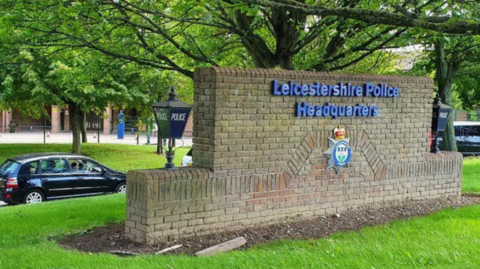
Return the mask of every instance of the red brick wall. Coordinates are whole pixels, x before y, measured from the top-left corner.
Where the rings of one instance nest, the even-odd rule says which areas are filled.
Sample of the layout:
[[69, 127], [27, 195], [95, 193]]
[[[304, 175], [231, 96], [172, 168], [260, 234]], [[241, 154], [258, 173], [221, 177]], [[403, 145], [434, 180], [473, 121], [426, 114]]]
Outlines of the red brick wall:
[[[15, 122], [19, 124], [19, 126], [24, 126], [28, 127], [33, 126], [44, 126], [43, 119], [33, 119], [27, 116], [22, 115], [17, 109], [14, 109], [12, 113], [12, 118]], [[47, 122], [47, 125], [50, 125], [50, 122]]]
[[[468, 113], [465, 111], [461, 110], [457, 110], [456, 115], [456, 119], [453, 120], [458, 121], [467, 121], [468, 119]], [[454, 112], [455, 114], [455, 111]]]

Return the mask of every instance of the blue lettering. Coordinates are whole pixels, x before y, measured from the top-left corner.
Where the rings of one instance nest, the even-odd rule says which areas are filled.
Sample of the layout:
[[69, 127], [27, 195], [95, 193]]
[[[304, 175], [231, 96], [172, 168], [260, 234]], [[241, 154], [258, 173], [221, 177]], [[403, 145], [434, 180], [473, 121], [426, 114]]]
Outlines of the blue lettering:
[[281, 89], [282, 95], [287, 96], [288, 96], [290, 92], [290, 88], [288, 84], [282, 84], [282, 88]]
[[363, 106], [359, 104], [356, 105], [357, 109], [355, 116], [362, 116], [362, 108]]
[[338, 96], [340, 94], [339, 87], [340, 86], [337, 85], [333, 86], [333, 94], [334, 96]]
[[310, 96], [314, 96], [316, 92], [315, 87], [315, 85], [313, 84], [309, 86], [309, 94]]
[[362, 109], [362, 115], [365, 117], [369, 116], [369, 107], [367, 106], [363, 106]]
[[342, 117], [345, 116], [345, 112], [346, 108], [345, 106], [339, 106], [338, 109], [338, 116]]
[[278, 84], [276, 80], [275, 79], [272, 83], [273, 96], [274, 95], [281, 95], [281, 93], [278, 88]]
[[353, 115], [352, 106], [347, 106], [346, 109], [346, 115], [347, 117], [351, 117]]
[[316, 111], [315, 116], [317, 117], [321, 117], [322, 115], [322, 106], [316, 106]]
[[375, 86], [369, 83], [367, 83], [365, 87], [365, 92], [364, 96], [369, 97], [373, 92], [375, 88]]
[[321, 89], [322, 96], [327, 96], [328, 94], [328, 87], [327, 85], [323, 85], [322, 84]]
[[306, 102], [297, 102], [296, 116], [299, 117], [306, 117], [307, 113], [307, 106], [308, 106]]
[[332, 92], [334, 87], [333, 85], [328, 85], [328, 96], [332, 96]]
[[298, 84], [296, 85], [294, 85], [294, 92], [296, 96], [302, 95], [301, 94], [301, 90], [302, 86]]
[[319, 82], [317, 82], [315, 83], [316, 91], [316, 95], [319, 96], [321, 95], [321, 86]]
[[303, 86], [302, 84], [301, 92], [302, 96], [304, 96], [308, 95], [309, 91], [309, 89], [308, 85], [304, 84]]
[[393, 90], [393, 95], [394, 97], [398, 97], [399, 95], [399, 90], [396, 86]]
[[379, 113], [378, 108], [379, 107], [375, 106], [373, 108], [373, 116], [377, 116]]
[[388, 97], [393, 97], [393, 88], [392, 87], [388, 87], [387, 94]]
[[363, 89], [362, 86], [357, 86], [355, 90], [355, 94], [357, 97], [361, 97], [363, 93]]
[[314, 106], [308, 106], [307, 111], [307, 113], [309, 117], [313, 117], [315, 114], [315, 110]]
[[350, 94], [348, 92], [349, 87], [348, 87], [342, 83], [339, 83], [340, 92], [340, 96], [349, 96]]
[[330, 111], [332, 118], [335, 118], [333, 119], [337, 118], [337, 108], [339, 108], [335, 105], [332, 105], [330, 108]]
[[330, 116], [330, 104], [328, 101], [325, 106], [324, 106], [322, 110], [323, 110], [323, 114], [325, 118], [326, 117]]

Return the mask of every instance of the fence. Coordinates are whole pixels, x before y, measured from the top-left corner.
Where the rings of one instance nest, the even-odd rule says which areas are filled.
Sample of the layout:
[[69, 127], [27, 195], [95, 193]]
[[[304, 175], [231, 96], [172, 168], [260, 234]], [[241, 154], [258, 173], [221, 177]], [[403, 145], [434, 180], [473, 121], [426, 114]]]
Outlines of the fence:
[[[68, 144], [73, 142], [72, 130], [58, 130], [52, 131], [52, 127], [47, 125], [45, 120], [43, 126], [32, 126], [20, 125], [4, 126], [0, 125], [0, 144], [23, 144], [27, 143], [36, 144]], [[98, 124], [91, 124], [91, 120], [87, 126], [87, 143], [117, 144], [144, 145], [151, 144], [156, 146], [158, 139], [156, 131], [151, 132], [149, 136], [144, 127], [140, 128], [129, 125], [125, 128], [124, 139], [119, 139], [117, 135], [117, 130], [116, 125], [108, 130], [104, 130], [100, 120], [99, 119]], [[191, 130], [184, 133], [183, 145], [187, 146], [191, 145]], [[65, 128], [62, 125], [60, 129]]]

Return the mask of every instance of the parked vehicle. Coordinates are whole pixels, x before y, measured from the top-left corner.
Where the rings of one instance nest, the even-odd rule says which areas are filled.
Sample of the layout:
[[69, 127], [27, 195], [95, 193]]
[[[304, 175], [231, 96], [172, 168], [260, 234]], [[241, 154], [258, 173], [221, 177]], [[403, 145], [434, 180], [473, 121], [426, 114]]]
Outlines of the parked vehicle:
[[0, 165], [0, 200], [10, 204], [17, 204], [22, 203], [29, 204], [42, 202], [49, 199], [80, 196], [85, 196], [106, 193], [125, 193], [126, 189], [126, 174], [109, 168], [90, 158], [84, 156], [65, 153], [43, 153], [41, 154], [35, 154], [23, 155], [7, 159], [4, 163]]
[[194, 148], [190, 149], [186, 155], [182, 158], [181, 165], [184, 166], [192, 166], [193, 162], [192, 159], [192, 155], [193, 149]]
[[[461, 121], [457, 122], [454, 122], [455, 136], [458, 151], [465, 155], [480, 155], [480, 122], [466, 121]], [[444, 147], [441, 137], [439, 137], [439, 146], [442, 150]]]

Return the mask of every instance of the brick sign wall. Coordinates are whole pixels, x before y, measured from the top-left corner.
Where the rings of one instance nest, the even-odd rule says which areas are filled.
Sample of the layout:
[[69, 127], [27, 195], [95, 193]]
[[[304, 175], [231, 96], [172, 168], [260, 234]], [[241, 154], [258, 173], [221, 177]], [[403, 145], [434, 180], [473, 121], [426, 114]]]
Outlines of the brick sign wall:
[[[429, 153], [429, 136], [431, 121], [433, 82], [427, 78], [333, 74], [293, 71], [227, 68], [200, 68], [195, 71], [194, 142], [193, 160], [195, 168], [185, 168], [175, 172], [151, 170], [129, 172], [127, 180], [127, 235], [137, 241], [153, 243], [172, 238], [205, 234], [228, 229], [238, 229], [243, 227], [341, 212], [352, 209], [367, 207], [372, 208], [410, 200], [427, 199], [443, 196], [460, 196], [462, 158], [460, 154], [447, 152], [437, 155]], [[361, 97], [277, 96], [272, 93], [272, 81], [280, 83], [293, 82], [310, 85], [319, 81], [328, 85], [348, 82], [352, 85], [387, 84], [399, 89], [399, 97]], [[378, 107], [378, 115], [367, 117], [295, 117], [297, 102], [305, 102], [312, 105], [361, 105]], [[327, 170], [327, 159], [323, 153], [328, 147], [328, 139], [333, 137], [333, 129], [339, 125], [345, 127], [352, 151], [351, 163], [337, 175], [334, 170]]]

